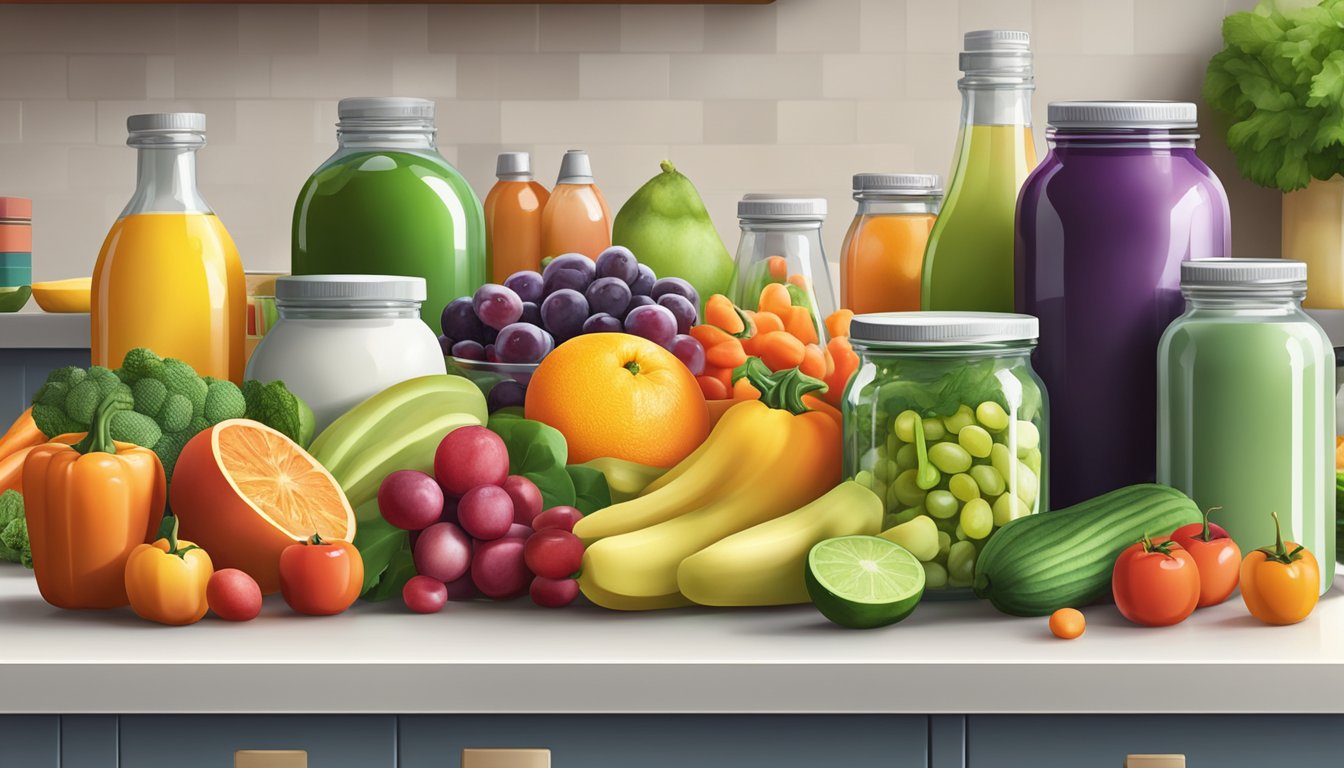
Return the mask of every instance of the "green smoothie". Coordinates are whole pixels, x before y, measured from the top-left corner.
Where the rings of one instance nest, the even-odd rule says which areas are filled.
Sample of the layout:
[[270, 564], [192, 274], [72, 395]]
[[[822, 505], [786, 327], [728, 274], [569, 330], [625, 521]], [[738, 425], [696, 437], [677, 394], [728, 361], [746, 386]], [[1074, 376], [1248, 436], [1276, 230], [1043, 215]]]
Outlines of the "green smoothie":
[[1226, 528], [1243, 552], [1274, 544], [1275, 532], [1270, 513], [1276, 511], [1284, 526], [1284, 536], [1307, 547], [1321, 563], [1322, 593], [1332, 582], [1335, 545], [1334, 404], [1334, 354], [1321, 329], [1294, 305], [1276, 307], [1263, 304], [1259, 309], [1195, 307], [1173, 323], [1162, 338], [1158, 352], [1159, 403], [1157, 480], [1188, 493], [1201, 508], [1222, 507], [1210, 519]]
[[293, 220], [292, 273], [296, 275], [321, 274], [379, 274], [421, 276], [427, 280], [427, 298], [421, 308], [422, 319], [438, 334], [442, 309], [454, 298], [471, 295], [485, 280], [484, 220], [481, 204], [464, 178], [434, 151], [370, 150], [339, 153], [319, 168], [305, 184], [297, 200]]

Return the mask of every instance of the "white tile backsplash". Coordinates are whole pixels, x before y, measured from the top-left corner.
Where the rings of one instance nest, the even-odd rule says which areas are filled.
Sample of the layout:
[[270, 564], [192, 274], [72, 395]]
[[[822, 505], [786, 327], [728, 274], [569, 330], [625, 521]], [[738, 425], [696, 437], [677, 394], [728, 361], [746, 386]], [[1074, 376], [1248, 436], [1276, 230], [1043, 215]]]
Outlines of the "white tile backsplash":
[[[1034, 108], [1042, 152], [1046, 102], [1068, 98], [1197, 98], [1208, 57], [1218, 48], [1222, 15], [1253, 6], [1253, 0], [778, 0], [766, 5], [306, 5], [0, 5], [0, 189], [36, 197], [36, 273], [42, 280], [87, 274], [108, 227], [134, 186], [134, 151], [125, 146], [125, 117], [141, 111], [201, 110], [209, 117], [209, 144], [200, 157], [202, 191], [225, 220], [251, 269], [286, 269], [293, 200], [308, 174], [335, 149], [336, 102], [341, 96], [391, 94], [435, 98], [440, 148], [483, 196], [493, 181], [494, 155], [505, 149], [531, 151], [538, 178], [552, 185], [564, 149], [586, 147], [613, 212], [669, 158], [697, 184], [730, 252], [737, 245], [736, 201], [748, 190], [824, 195], [832, 205], [825, 246], [834, 258], [853, 209], [849, 177], [858, 171], [948, 171], [959, 117], [957, 54], [963, 31], [1008, 26], [1032, 31], [1038, 69]], [[1201, 153], [1219, 173], [1233, 201], [1238, 255], [1277, 253], [1279, 196], [1241, 180], [1203, 104]]]

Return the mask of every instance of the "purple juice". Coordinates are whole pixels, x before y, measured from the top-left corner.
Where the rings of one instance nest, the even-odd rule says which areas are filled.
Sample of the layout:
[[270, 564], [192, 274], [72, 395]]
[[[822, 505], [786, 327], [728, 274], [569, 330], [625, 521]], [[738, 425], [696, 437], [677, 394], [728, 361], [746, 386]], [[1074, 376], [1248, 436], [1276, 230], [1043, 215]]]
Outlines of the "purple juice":
[[1181, 313], [1180, 262], [1190, 259], [1230, 256], [1230, 219], [1226, 194], [1216, 175], [1195, 155], [1196, 109], [1190, 102], [1055, 102], [1049, 105], [1048, 154], [1025, 181], [1018, 200], [1015, 241], [1016, 310], [1040, 318], [1040, 339], [1033, 362], [1049, 393], [1051, 410], [1051, 507], [1062, 508], [1122, 486], [1154, 480], [1156, 439], [1156, 351], [1163, 330]]

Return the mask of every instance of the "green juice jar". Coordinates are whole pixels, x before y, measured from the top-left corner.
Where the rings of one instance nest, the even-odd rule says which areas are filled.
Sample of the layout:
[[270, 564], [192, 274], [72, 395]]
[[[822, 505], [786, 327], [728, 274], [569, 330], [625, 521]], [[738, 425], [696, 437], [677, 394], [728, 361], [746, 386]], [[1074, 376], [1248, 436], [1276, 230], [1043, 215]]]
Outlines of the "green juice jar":
[[976, 559], [995, 532], [1014, 519], [1048, 509], [1048, 407], [1044, 385], [1031, 367], [1030, 356], [1038, 335], [1037, 318], [1026, 315], [966, 312], [898, 312], [857, 315], [852, 320], [850, 341], [861, 362], [842, 403], [844, 430], [844, 474], [882, 496], [887, 507], [882, 530], [902, 527], [898, 540], [924, 564], [928, 597], [970, 597]]
[[1275, 543], [1275, 529], [1271, 513], [1277, 513], [1285, 538], [1307, 547], [1321, 564], [1321, 594], [1332, 584], [1335, 554], [1335, 370], [1333, 350], [1325, 333], [1300, 307], [1307, 288], [1305, 263], [1281, 259], [1211, 259], [1187, 261], [1181, 265], [1181, 287], [1187, 310], [1166, 329], [1158, 348], [1158, 411], [1157, 480], [1187, 493], [1202, 508], [1220, 507], [1210, 519], [1225, 528], [1244, 553]]
[[441, 156], [434, 145], [434, 102], [415, 98], [350, 98], [339, 102], [337, 132], [339, 150], [312, 174], [298, 195], [293, 218], [291, 272], [295, 275], [332, 274], [376, 274], [424, 277], [428, 295], [421, 309], [421, 317], [437, 335], [441, 333], [440, 316], [445, 306], [455, 298], [471, 295], [487, 279], [483, 206], [463, 176]]

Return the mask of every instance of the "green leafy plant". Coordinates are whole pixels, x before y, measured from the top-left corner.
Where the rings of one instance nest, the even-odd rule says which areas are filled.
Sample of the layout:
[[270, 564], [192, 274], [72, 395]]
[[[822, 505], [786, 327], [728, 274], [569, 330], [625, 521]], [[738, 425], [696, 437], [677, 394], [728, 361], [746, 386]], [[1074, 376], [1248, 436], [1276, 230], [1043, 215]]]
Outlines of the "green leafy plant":
[[1211, 106], [1232, 118], [1226, 137], [1242, 174], [1259, 185], [1291, 191], [1305, 187], [1312, 178], [1326, 180], [1344, 171], [1344, 0], [1325, 0], [1314, 6], [1288, 0], [1264, 0], [1252, 11], [1233, 14], [1223, 20], [1222, 35], [1226, 47], [1210, 60], [1202, 93]]

